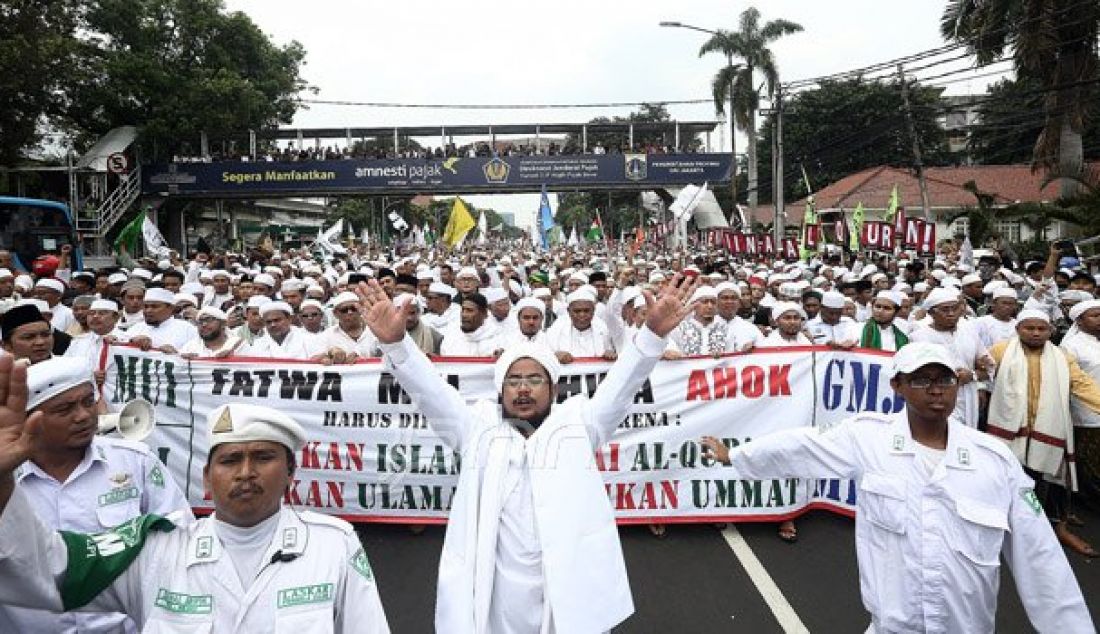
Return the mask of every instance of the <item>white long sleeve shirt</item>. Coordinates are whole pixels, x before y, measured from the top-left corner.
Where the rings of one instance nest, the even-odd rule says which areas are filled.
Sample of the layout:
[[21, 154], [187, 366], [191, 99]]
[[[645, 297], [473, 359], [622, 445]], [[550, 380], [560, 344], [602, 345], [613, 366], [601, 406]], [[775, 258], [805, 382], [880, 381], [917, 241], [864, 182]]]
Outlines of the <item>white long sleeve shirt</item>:
[[856, 547], [863, 604], [871, 614], [873, 632], [982, 633], [994, 631], [1001, 555], [1009, 564], [1022, 602], [1033, 627], [1040, 632], [1095, 632], [1075, 576], [1032, 489], [1033, 484], [1009, 449], [1000, 440], [955, 422], [949, 422], [947, 447], [942, 460], [928, 474], [904, 410], [894, 415], [863, 413], [824, 432], [809, 428], [778, 432], [742, 445], [731, 453], [732, 471], [737, 478], [749, 480], [790, 477], [854, 479], [859, 485], [856, 519]]
[[609, 332], [605, 323], [597, 318], [593, 318], [590, 327], [582, 332], [574, 327], [570, 318], [566, 316], [558, 319], [547, 331], [544, 342], [550, 349], [556, 352], [566, 352], [577, 358], [590, 357], [602, 357], [605, 352], [615, 350]]

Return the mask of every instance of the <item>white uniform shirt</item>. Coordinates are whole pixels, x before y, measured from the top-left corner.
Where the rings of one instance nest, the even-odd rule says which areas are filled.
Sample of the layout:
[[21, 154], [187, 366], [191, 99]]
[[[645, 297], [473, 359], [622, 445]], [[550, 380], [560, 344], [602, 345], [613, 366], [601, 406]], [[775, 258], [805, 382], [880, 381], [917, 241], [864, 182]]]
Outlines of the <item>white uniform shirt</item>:
[[251, 354], [260, 357], [292, 359], [305, 360], [322, 353], [324, 349], [317, 335], [312, 334], [297, 326], [292, 326], [281, 343], [276, 342], [269, 334], [254, 341], [251, 348]]
[[154, 326], [144, 321], [131, 327], [126, 331], [126, 336], [130, 341], [137, 337], [149, 337], [152, 343], [152, 347], [156, 348], [165, 345], [170, 345], [178, 351], [190, 341], [198, 336], [197, 328], [189, 322], [181, 319], [169, 318]]
[[74, 315], [71, 309], [63, 304], [59, 303], [51, 308], [52, 314], [50, 325], [56, 330], [61, 332], [65, 332], [73, 325], [77, 323]]
[[806, 322], [806, 330], [810, 332], [813, 338], [813, 343], [819, 345], [825, 345], [829, 343], [854, 340], [858, 340], [858, 335], [860, 324], [848, 317], [842, 316], [837, 324], [826, 324], [819, 316]]
[[558, 319], [547, 331], [545, 342], [550, 349], [556, 352], [566, 352], [575, 357], [601, 357], [605, 352], [615, 350], [607, 327], [603, 321], [593, 318], [590, 327], [584, 331], [579, 331], [573, 326], [570, 317], [567, 315]]
[[214, 518], [206, 518], [170, 531], [150, 530], [143, 545], [130, 545], [116, 534], [78, 540], [71, 557], [60, 535], [51, 531], [36, 518], [24, 494], [18, 488], [0, 519], [0, 579], [20, 578], [22, 583], [0, 583], [0, 603], [20, 603], [59, 611], [64, 603], [56, 581], [70, 571], [94, 566], [109, 555], [136, 555], [128, 567], [110, 583], [90, 573], [80, 589], [91, 593], [98, 584], [104, 588], [81, 609], [128, 613], [145, 633], [199, 632], [204, 633], [381, 634], [389, 631], [370, 564], [350, 523], [308, 511], [296, 512], [284, 506], [279, 512], [279, 525], [261, 560], [263, 565], [251, 583], [243, 585], [214, 528]]
[[[145, 513], [164, 515], [179, 511], [183, 522], [193, 521], [188, 502], [163, 465], [143, 443], [108, 437], [96, 436], [88, 447], [84, 459], [64, 482], [59, 482], [29, 461], [16, 470], [15, 479], [38, 517], [49, 529], [93, 533], [104, 531]], [[118, 613], [76, 613], [58, 614], [0, 604], [0, 632], [41, 632], [74, 634], [121, 631], [126, 617]]]
[[1092, 621], [1071, 568], [1018, 460], [999, 439], [950, 421], [944, 459], [927, 476], [904, 411], [892, 416], [865, 412], [822, 433], [812, 427], [779, 432], [745, 443], [731, 453], [731, 471], [744, 480], [796, 477], [853, 479], [857, 481], [856, 547], [863, 604], [872, 616], [872, 632], [978, 633], [994, 631], [1001, 555], [1009, 564], [1022, 602], [1033, 627], [1042, 632], [1094, 632]]

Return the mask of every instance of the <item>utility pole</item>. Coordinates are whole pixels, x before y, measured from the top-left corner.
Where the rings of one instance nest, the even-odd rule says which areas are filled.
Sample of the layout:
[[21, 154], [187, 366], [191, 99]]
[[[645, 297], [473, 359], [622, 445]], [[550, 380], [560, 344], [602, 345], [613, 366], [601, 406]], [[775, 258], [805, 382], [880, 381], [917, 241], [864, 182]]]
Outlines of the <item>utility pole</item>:
[[775, 168], [773, 178], [775, 189], [774, 203], [775, 207], [775, 217], [773, 226], [777, 251], [781, 246], [785, 231], [784, 170], [784, 156], [782, 123], [783, 119], [783, 100], [782, 87], [777, 87], [775, 109]]
[[[736, 131], [736, 124], [734, 110], [734, 87], [732, 74], [731, 72], [728, 90], [729, 104], [728, 116], [730, 124], [731, 157], [732, 161], [731, 168], [731, 196], [730, 219], [737, 217], [736, 211], [737, 207], [737, 164], [736, 143], [735, 139]], [[732, 69], [733, 65], [732, 53], [727, 53], [727, 67]]]
[[922, 155], [919, 140], [916, 134], [910, 105], [908, 85], [904, 73], [903, 64], [898, 63], [898, 75], [901, 87], [907, 131], [912, 141], [912, 147], [915, 167], [917, 174], [921, 199], [923, 217], [927, 220], [931, 220], [930, 205], [925, 177], [923, 169]]

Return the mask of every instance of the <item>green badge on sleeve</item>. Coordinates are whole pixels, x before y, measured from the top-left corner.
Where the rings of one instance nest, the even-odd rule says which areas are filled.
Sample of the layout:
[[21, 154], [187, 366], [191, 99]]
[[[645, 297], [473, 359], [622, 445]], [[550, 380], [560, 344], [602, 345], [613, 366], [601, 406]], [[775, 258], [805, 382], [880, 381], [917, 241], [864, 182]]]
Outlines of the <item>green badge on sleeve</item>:
[[150, 481], [156, 486], [160, 488], [165, 488], [165, 482], [163, 474], [159, 466], [154, 466], [150, 474]]
[[1043, 511], [1042, 506], [1033, 489], [1031, 488], [1022, 488], [1020, 493], [1025, 502], [1030, 506], [1036, 515], [1041, 515]]
[[356, 551], [350, 561], [350, 565], [368, 581], [373, 581], [373, 572], [364, 550], [361, 548]]

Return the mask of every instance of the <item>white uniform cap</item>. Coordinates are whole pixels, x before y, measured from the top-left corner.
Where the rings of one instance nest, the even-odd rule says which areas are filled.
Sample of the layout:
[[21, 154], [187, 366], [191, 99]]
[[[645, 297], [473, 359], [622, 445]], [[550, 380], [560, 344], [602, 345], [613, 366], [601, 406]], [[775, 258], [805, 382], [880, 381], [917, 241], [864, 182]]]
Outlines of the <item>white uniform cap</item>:
[[480, 281], [480, 277], [475, 267], [465, 266], [460, 269], [455, 276], [456, 279], [468, 277], [476, 279]]
[[545, 287], [541, 287], [533, 290], [532, 295], [533, 298], [541, 299], [547, 297], [551, 296], [551, 290]]
[[898, 292], [890, 290], [882, 290], [875, 295], [875, 299], [884, 299], [893, 303], [895, 306], [900, 307], [902, 300], [902, 295]]
[[119, 307], [117, 303], [111, 300], [99, 299], [93, 301], [88, 310], [97, 311], [108, 311], [118, 313], [119, 311]]
[[325, 310], [324, 309], [324, 305], [319, 301], [314, 299], [306, 299], [300, 304], [299, 308], [299, 312], [308, 307], [313, 307], [321, 311]]
[[793, 302], [776, 302], [771, 308], [771, 318], [774, 322], [785, 313], [790, 312], [795, 312], [801, 316], [804, 321], [808, 317], [800, 304]]
[[952, 288], [935, 288], [928, 294], [923, 303], [924, 308], [929, 309], [942, 304], [958, 302], [959, 298], [959, 294], [957, 290]]
[[716, 300], [718, 293], [716, 288], [708, 286], [702, 286], [695, 290], [688, 302], [689, 305], [695, 302], [705, 299], [712, 299]]
[[1043, 311], [1032, 309], [1027, 309], [1020, 312], [1017, 317], [1017, 325], [1027, 320], [1038, 320], [1049, 324], [1051, 322], [1049, 314]]
[[1069, 310], [1068, 315], [1071, 321], [1077, 321], [1078, 318], [1090, 309], [1100, 308], [1100, 300], [1092, 300], [1084, 301], [1075, 305]]
[[567, 305], [575, 302], [584, 301], [595, 303], [598, 300], [595, 292], [586, 288], [582, 287], [567, 296]]
[[952, 370], [955, 370], [955, 363], [952, 353], [943, 345], [927, 342], [910, 342], [894, 354], [893, 361], [893, 368], [896, 373], [911, 373], [927, 365], [937, 364]]
[[259, 312], [260, 316], [263, 317], [272, 312], [279, 311], [285, 312], [288, 315], [293, 315], [293, 308], [288, 303], [281, 301], [271, 301], [266, 303], [265, 303], [260, 307]]
[[843, 294], [837, 291], [827, 291], [822, 295], [821, 306], [825, 308], [836, 309], [843, 309], [846, 297]]
[[556, 384], [561, 373], [561, 366], [554, 352], [545, 345], [527, 342], [522, 342], [517, 345], [509, 346], [494, 365], [494, 384], [498, 393], [502, 391], [503, 383], [508, 371], [518, 359], [529, 358], [543, 366], [549, 376], [552, 385]]
[[211, 272], [211, 278], [215, 278], [220, 277], [230, 278], [230, 274], [227, 270], [219, 269]]
[[1001, 280], [994, 280], [989, 282], [983, 286], [983, 294], [988, 295], [992, 295], [997, 289], [1002, 288], [1008, 287], [1008, 282]]
[[94, 380], [92, 369], [85, 358], [56, 356], [30, 366], [27, 371], [28, 397], [26, 411], [34, 410], [48, 400], [72, 388], [88, 383], [94, 387]]
[[456, 289], [448, 285], [441, 282], [433, 282], [429, 287], [429, 294], [446, 295], [453, 298], [456, 293]]
[[497, 287], [492, 287], [481, 290], [481, 292], [488, 304], [492, 304], [509, 299], [507, 293], [503, 288]]
[[360, 301], [359, 297], [354, 293], [345, 291], [338, 294], [331, 300], [331, 304], [334, 308], [346, 303], [354, 303], [358, 304]]
[[215, 447], [222, 444], [267, 441], [282, 445], [296, 454], [305, 444], [305, 433], [302, 427], [287, 415], [273, 408], [256, 405], [228, 404], [215, 408], [207, 418], [209, 440], [208, 445], [212, 454]]
[[119, 284], [124, 284], [128, 280], [128, 276], [124, 273], [113, 273], [108, 276], [108, 283], [112, 285]]
[[[194, 306], [198, 306], [195, 296], [191, 294], [182, 292], [174, 295], [172, 304], [189, 303]], [[149, 299], [149, 295], [147, 292], [146, 297], [146, 301], [154, 301]]]
[[519, 312], [526, 308], [535, 309], [541, 314], [545, 315], [545, 306], [544, 301], [531, 297], [529, 298], [523, 298], [516, 303], [516, 313], [518, 317]]
[[131, 277], [139, 278], [146, 281], [150, 281], [154, 275], [151, 272], [140, 268], [135, 268], [131, 273]]
[[[175, 304], [177, 300], [174, 294], [166, 289], [162, 288], [150, 288], [145, 291], [144, 298], [144, 302]], [[193, 296], [190, 300], [194, 301]]]
[[416, 276], [418, 280], [434, 280], [435, 278], [434, 274], [429, 270], [422, 270], [417, 272]]
[[1005, 286], [994, 289], [991, 295], [994, 300], [1002, 298], [1010, 298], [1014, 300], [1018, 300], [1018, 296], [1016, 291], [1009, 287]]
[[253, 284], [262, 284], [267, 286], [270, 288], [275, 288], [275, 281], [273, 276], [266, 273], [262, 273], [255, 276], [253, 280]]
[[716, 292], [720, 295], [721, 293], [728, 292], [732, 292], [740, 297], [740, 290], [737, 284], [733, 282], [726, 281], [718, 284], [715, 288]]
[[226, 313], [219, 308], [212, 306], [204, 306], [198, 313], [197, 318], [200, 318], [204, 316], [208, 316], [221, 321], [227, 321], [228, 317]]
[[971, 273], [966, 275], [962, 277], [961, 282], [962, 285], [967, 285], [975, 283], [981, 283], [982, 279], [980, 275]]
[[36, 288], [43, 288], [51, 290], [60, 294], [64, 294], [65, 288], [63, 283], [57, 279], [47, 278], [38, 281], [35, 285]]

